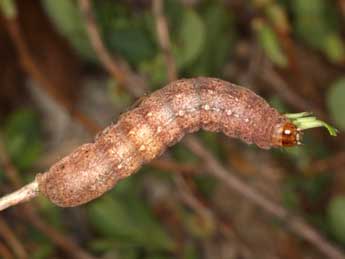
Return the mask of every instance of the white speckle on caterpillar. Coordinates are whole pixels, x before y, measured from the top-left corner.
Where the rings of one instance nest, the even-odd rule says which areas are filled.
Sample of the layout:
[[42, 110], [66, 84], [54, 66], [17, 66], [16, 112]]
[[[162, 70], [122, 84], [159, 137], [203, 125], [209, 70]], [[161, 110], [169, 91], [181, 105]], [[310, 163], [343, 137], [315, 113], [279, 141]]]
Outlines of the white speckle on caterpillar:
[[206, 103], [203, 107], [205, 111], [206, 109], [206, 111], [210, 109], [209, 105], [207, 104]]
[[284, 133], [288, 135], [289, 134], [291, 134], [291, 130], [287, 129], [283, 131], [285, 132]]
[[148, 112], [147, 115], [147, 117], [151, 117], [153, 115], [152, 112]]

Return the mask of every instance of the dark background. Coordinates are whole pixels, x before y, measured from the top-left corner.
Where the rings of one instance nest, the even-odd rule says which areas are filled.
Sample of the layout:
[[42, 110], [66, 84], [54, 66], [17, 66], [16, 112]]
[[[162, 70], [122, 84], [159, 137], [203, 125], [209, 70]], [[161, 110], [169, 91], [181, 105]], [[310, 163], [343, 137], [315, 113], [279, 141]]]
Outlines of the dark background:
[[[3, 195], [32, 180], [36, 173], [46, 171], [49, 166], [82, 143], [89, 142], [97, 131], [114, 121], [141, 96], [161, 87], [177, 78], [201, 76], [218, 77], [247, 87], [261, 95], [281, 112], [311, 111], [340, 130], [338, 137], [330, 137], [324, 129], [305, 131], [303, 146], [265, 151], [219, 134], [200, 132], [189, 142], [177, 145], [162, 157], [141, 169], [139, 173], [119, 183], [113, 190], [91, 203], [72, 209], [58, 208], [41, 196], [25, 205], [19, 205], [0, 213], [0, 258], [183, 258], [187, 259], [202, 258], [340, 258], [345, 244], [345, 151], [345, 75], [345, 0], [225, 0], [221, 1], [193, 0], [120, 0], [77, 1], [69, 0], [0, 0], [0, 190]], [[285, 216], [285, 209], [299, 218]]]

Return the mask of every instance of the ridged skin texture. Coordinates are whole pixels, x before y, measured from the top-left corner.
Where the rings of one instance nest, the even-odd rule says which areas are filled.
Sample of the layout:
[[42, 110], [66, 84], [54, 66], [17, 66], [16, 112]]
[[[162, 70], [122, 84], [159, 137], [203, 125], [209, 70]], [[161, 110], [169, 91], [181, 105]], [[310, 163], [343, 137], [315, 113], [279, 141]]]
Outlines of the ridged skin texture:
[[199, 78], [178, 80], [144, 98], [138, 106], [121, 116], [116, 124], [111, 125], [97, 135], [94, 143], [85, 144], [52, 166], [48, 172], [37, 176], [40, 191], [54, 203], [63, 207], [71, 207], [85, 203], [98, 197], [113, 187], [119, 180], [136, 172], [143, 164], [150, 161], [164, 152], [166, 148], [175, 144], [187, 133], [195, 132], [201, 128], [208, 131], [221, 132], [230, 137], [240, 138], [247, 143], [254, 143], [258, 146], [265, 149], [281, 144], [274, 139], [276, 130], [289, 121], [271, 107], [260, 97], [248, 89], [218, 79], [201, 77]]

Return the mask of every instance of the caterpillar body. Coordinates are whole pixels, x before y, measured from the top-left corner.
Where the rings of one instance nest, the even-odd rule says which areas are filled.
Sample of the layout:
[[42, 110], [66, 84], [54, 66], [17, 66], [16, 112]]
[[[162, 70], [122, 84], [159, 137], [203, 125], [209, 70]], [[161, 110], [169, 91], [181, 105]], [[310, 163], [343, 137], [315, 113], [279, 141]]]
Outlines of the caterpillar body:
[[84, 144], [55, 164], [45, 173], [37, 175], [36, 179], [38, 183], [40, 192], [58, 206], [67, 207], [76, 206], [90, 201], [100, 196], [111, 188], [120, 180], [136, 172], [143, 164], [147, 163], [164, 152], [166, 148], [175, 144], [186, 134], [202, 129], [215, 132], [221, 132], [230, 137], [239, 138], [248, 143], [253, 143], [262, 148], [267, 149], [271, 147], [292, 146], [298, 144], [300, 138], [298, 129], [290, 120], [268, 105], [266, 101], [248, 89], [218, 79], [201, 77], [190, 79], [184, 79], [173, 82], [143, 99], [139, 105], [121, 116], [117, 123], [109, 126], [97, 135], [93, 143]]

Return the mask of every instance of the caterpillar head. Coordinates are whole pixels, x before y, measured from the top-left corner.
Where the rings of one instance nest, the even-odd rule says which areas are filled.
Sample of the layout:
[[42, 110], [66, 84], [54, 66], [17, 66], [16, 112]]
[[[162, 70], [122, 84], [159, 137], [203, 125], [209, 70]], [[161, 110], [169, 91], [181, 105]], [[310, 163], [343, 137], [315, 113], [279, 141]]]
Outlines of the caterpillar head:
[[289, 147], [301, 144], [302, 131], [308, 129], [321, 127], [325, 127], [328, 131], [331, 136], [336, 136], [338, 131], [337, 129], [325, 122], [318, 119], [309, 112], [303, 112], [299, 113], [293, 113], [284, 115], [288, 120], [288, 121], [280, 123], [275, 127], [273, 135], [273, 141], [272, 139], [274, 145], [280, 147]]
[[298, 127], [294, 124], [293, 123], [288, 121], [277, 125], [274, 130], [273, 137], [272, 141], [273, 141], [274, 146], [281, 147], [292, 147], [301, 144], [302, 134], [302, 133]]

